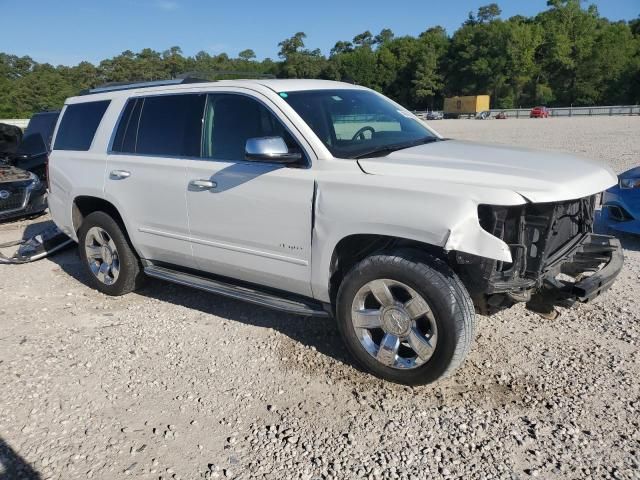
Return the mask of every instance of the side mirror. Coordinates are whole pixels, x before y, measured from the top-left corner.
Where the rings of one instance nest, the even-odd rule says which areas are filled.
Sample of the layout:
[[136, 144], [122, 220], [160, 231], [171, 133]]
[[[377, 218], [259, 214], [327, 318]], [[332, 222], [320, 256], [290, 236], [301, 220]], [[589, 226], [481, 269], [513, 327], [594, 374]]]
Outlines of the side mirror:
[[290, 153], [284, 140], [280, 137], [260, 137], [247, 139], [245, 147], [245, 159], [253, 161], [263, 161], [287, 164], [299, 161], [303, 156], [299, 153]]

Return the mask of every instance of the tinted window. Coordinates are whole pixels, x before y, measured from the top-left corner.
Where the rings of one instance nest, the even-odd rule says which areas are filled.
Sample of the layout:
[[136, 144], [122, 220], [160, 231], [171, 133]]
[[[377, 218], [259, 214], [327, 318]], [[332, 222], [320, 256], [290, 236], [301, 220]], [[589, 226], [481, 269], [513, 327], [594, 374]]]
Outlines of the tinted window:
[[283, 138], [287, 144], [290, 152], [301, 152], [297, 143], [281, 123], [265, 106], [253, 99], [242, 95], [226, 94], [211, 94], [207, 103], [207, 110], [205, 118], [203, 150], [203, 156], [208, 158], [228, 160], [245, 160], [245, 147], [247, 139], [259, 137], [278, 136]]
[[138, 132], [135, 153], [174, 156], [200, 156], [202, 121], [206, 96], [202, 94], [184, 94], [182, 95], [170, 95], [144, 98], [138, 128]]
[[54, 149], [59, 150], [66, 150], [85, 151], [89, 149], [93, 140], [95, 133], [106, 110], [110, 101], [104, 101], [81, 103], [67, 106], [59, 127], [55, 142]]
[[117, 130], [112, 147], [112, 151], [121, 152], [127, 152], [131, 153], [135, 152], [136, 137], [141, 107], [143, 103], [143, 99], [130, 99], [127, 103], [119, 121]]

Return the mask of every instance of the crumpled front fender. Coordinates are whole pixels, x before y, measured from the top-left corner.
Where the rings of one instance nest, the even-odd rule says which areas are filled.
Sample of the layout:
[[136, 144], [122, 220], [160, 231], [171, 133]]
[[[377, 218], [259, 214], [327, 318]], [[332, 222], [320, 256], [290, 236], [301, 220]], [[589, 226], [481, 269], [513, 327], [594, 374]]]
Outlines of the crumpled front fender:
[[505, 262], [512, 262], [512, 256], [509, 246], [503, 241], [487, 232], [480, 226], [477, 215], [461, 219], [451, 230], [443, 248], [449, 251], [459, 251], [497, 260]]
[[458, 251], [482, 257], [508, 262], [512, 260], [509, 248], [503, 241], [487, 232], [481, 227], [478, 217], [478, 205], [489, 204], [510, 206], [523, 204], [527, 201], [515, 192], [499, 189], [446, 184], [439, 182], [426, 182], [421, 179], [398, 179], [394, 182], [382, 176], [360, 174], [357, 182], [349, 181], [349, 175], [323, 175], [316, 185], [317, 191], [314, 201], [314, 219], [312, 243], [312, 290], [315, 298], [325, 301], [329, 300], [328, 289], [332, 258], [336, 248], [342, 239], [355, 235], [379, 235], [417, 241], [452, 251]]

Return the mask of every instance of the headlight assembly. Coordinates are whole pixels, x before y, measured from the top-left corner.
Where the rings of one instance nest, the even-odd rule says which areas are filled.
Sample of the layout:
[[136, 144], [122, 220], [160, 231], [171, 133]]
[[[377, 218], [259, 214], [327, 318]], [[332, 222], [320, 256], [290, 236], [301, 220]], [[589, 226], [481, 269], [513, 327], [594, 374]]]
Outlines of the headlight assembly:
[[29, 174], [31, 182], [27, 188], [30, 190], [34, 190], [40, 187], [41, 182], [38, 176], [32, 172], [29, 173]]
[[620, 178], [619, 181], [619, 187], [622, 189], [629, 189], [640, 188], [640, 178]]

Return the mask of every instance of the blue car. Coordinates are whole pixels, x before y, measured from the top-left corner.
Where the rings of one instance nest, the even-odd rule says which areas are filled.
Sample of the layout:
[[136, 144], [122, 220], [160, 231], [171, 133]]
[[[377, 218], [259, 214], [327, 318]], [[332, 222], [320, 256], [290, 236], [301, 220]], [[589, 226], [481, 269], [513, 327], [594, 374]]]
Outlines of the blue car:
[[619, 175], [619, 180], [618, 184], [604, 192], [603, 199], [603, 219], [605, 223], [609, 228], [619, 232], [634, 234], [640, 234], [640, 167], [636, 167]]

